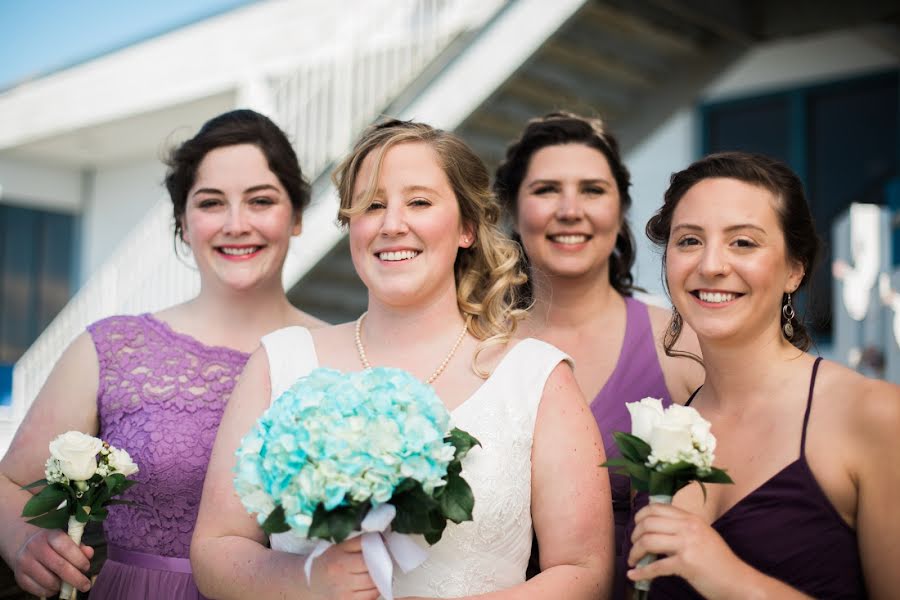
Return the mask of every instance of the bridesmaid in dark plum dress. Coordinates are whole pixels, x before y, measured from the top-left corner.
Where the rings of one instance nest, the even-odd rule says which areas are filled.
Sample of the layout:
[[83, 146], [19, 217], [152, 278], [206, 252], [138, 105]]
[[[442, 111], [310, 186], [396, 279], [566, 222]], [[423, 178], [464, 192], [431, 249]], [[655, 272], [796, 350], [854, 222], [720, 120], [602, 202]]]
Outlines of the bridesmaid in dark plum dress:
[[[673, 176], [663, 206], [647, 225], [648, 236], [662, 248], [669, 293], [683, 320], [695, 330], [704, 358], [707, 379], [689, 403], [711, 422], [717, 440], [716, 465], [727, 469], [735, 485], [708, 485], [706, 499], [698, 486], [684, 487], [670, 505], [651, 504], [636, 512], [628, 560], [633, 567], [647, 552], [661, 555], [655, 563], [627, 572], [630, 580], [653, 579], [650, 598], [897, 598], [900, 587], [900, 524], [895, 503], [900, 494], [900, 435], [900, 386], [866, 378], [840, 365], [806, 353], [812, 341], [797, 314], [794, 294], [809, 281], [819, 245], [800, 179], [784, 164], [761, 155], [725, 153], [706, 157]], [[646, 496], [638, 495], [636, 506], [646, 505]]]
[[75, 545], [62, 531], [40, 529], [25, 523], [19, 515], [28, 495], [19, 485], [41, 478], [49, 441], [66, 430], [81, 430], [127, 450], [140, 467], [137, 484], [125, 495], [139, 505], [111, 507], [105, 525], [109, 553], [90, 595], [91, 599], [182, 600], [201, 598], [191, 574], [189, 547], [213, 440], [225, 405], [243, 366], [263, 335], [288, 325], [316, 326], [320, 322], [291, 306], [284, 293], [280, 276], [291, 237], [300, 233], [301, 212], [309, 202], [309, 191], [287, 137], [266, 117], [249, 110], [237, 110], [219, 116], [206, 123], [197, 135], [171, 153], [166, 182], [173, 204], [176, 237], [191, 247], [202, 285], [196, 298], [153, 315], [111, 317], [93, 324], [67, 348], [26, 416], [0, 466], [0, 550], [24, 590], [43, 597], [55, 594], [63, 580], [86, 592], [90, 583], [85, 575], [94, 549]]
[[[574, 357], [576, 377], [586, 397], [604, 440], [607, 458], [620, 456], [611, 432], [630, 430], [630, 418], [624, 404], [649, 396], [660, 398], [666, 406], [673, 401], [683, 403], [702, 380], [702, 367], [688, 358], [666, 356], [661, 342], [669, 323], [670, 312], [635, 299], [631, 271], [635, 255], [634, 240], [626, 217], [630, 204], [630, 175], [620, 156], [617, 142], [601, 121], [568, 113], [554, 113], [528, 122], [520, 137], [509, 146], [505, 159], [496, 172], [495, 191], [506, 209], [523, 248], [530, 279], [526, 295], [533, 301], [527, 320], [521, 326], [524, 334], [550, 342]], [[630, 483], [626, 477], [610, 473], [615, 525], [616, 571], [615, 598], [624, 592], [624, 559], [621, 554], [625, 528], [631, 513]], [[691, 334], [684, 335], [679, 348], [699, 354]]]

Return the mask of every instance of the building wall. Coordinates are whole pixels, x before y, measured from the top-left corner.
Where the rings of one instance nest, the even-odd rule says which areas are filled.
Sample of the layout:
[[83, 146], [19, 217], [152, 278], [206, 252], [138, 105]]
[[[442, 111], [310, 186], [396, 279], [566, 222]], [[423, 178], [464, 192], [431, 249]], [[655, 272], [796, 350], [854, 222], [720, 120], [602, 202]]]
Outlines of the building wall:
[[0, 158], [0, 204], [13, 204], [21, 206], [70, 213], [79, 213], [83, 204], [82, 197], [81, 172], [78, 168], [49, 166], [7, 158]]
[[105, 168], [90, 173], [87, 179], [88, 192], [82, 217], [80, 269], [78, 275], [78, 286], [82, 285], [90, 275], [114, 252], [116, 248], [156, 202], [165, 197], [163, 182], [165, 167], [158, 159]]
[[[697, 103], [759, 94], [774, 90], [845, 78], [898, 66], [898, 58], [881, 48], [867, 32], [844, 31], [759, 45], [751, 49], [730, 68], [698, 95]], [[671, 173], [685, 167], [699, 156], [699, 120], [695, 105], [681, 108], [661, 127], [625, 158], [633, 180], [631, 221], [638, 244], [638, 251], [635, 271], [637, 284], [656, 294], [662, 293], [660, 256], [643, 234], [645, 223], [660, 205]]]

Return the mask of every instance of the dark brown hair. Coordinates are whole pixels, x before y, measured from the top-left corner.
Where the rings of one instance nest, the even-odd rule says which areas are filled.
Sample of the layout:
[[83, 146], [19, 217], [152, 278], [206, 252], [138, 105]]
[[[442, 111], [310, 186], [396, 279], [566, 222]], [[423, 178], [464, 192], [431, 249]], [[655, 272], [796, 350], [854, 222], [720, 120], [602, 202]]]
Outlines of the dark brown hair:
[[[607, 160], [619, 191], [621, 224], [613, 252], [609, 259], [609, 281], [615, 290], [625, 296], [630, 296], [635, 289], [631, 271], [635, 258], [635, 241], [626, 217], [632, 202], [629, 191], [630, 183], [630, 174], [621, 157], [617, 141], [606, 129], [600, 119], [583, 117], [569, 112], [553, 112], [542, 117], [530, 120], [518, 139], [508, 146], [506, 156], [495, 172], [494, 191], [510, 218], [515, 221], [517, 213], [517, 201], [519, 190], [526, 174], [532, 157], [540, 149], [550, 146], [573, 144], [581, 144], [599, 151]], [[523, 250], [523, 268], [530, 273], [530, 264]], [[532, 295], [530, 279], [523, 295], [530, 299]], [[521, 240], [516, 233], [513, 238], [521, 244]]]
[[[695, 162], [685, 169], [672, 175], [669, 186], [664, 196], [664, 204], [647, 223], [646, 233], [650, 240], [663, 250], [663, 273], [665, 273], [666, 253], [674, 211], [682, 197], [695, 185], [703, 180], [713, 178], [729, 178], [759, 187], [771, 193], [777, 200], [775, 208], [784, 238], [788, 257], [799, 262], [805, 271], [798, 290], [809, 282], [816, 265], [821, 246], [800, 179], [786, 164], [764, 155], [740, 152], [724, 152], [710, 155]], [[791, 319], [793, 333], [789, 340], [793, 345], [802, 350], [807, 350], [812, 342], [809, 332], [799, 317]], [[681, 354], [671, 350], [681, 331], [681, 319], [676, 316], [667, 331], [664, 343], [667, 354], [672, 355]], [[782, 306], [787, 298], [782, 297]]]
[[175, 222], [175, 240], [181, 238], [188, 194], [195, 181], [197, 170], [204, 157], [212, 150], [222, 147], [244, 144], [251, 144], [259, 148], [266, 158], [269, 168], [277, 177], [287, 192], [295, 212], [300, 215], [310, 201], [310, 186], [301, 171], [296, 154], [285, 133], [266, 116], [249, 109], [239, 109], [224, 113], [206, 122], [196, 135], [172, 150], [165, 162], [168, 167], [165, 178], [165, 184], [172, 202]]

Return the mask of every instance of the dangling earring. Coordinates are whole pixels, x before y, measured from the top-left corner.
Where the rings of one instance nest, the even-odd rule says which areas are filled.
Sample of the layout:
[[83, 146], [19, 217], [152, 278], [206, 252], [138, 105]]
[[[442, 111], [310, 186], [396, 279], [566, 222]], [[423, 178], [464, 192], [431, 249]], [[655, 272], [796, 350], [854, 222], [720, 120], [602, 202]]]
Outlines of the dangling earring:
[[796, 317], [792, 303], [791, 294], [788, 292], [786, 300], [783, 305], [781, 310], [782, 316], [785, 321], [782, 327], [785, 338], [790, 340], [794, 334], [794, 329], [791, 322]]
[[680, 314], [673, 305], [672, 312], [670, 321], [669, 330], [671, 335], [677, 335], [680, 331], [682, 327], [682, 318]]

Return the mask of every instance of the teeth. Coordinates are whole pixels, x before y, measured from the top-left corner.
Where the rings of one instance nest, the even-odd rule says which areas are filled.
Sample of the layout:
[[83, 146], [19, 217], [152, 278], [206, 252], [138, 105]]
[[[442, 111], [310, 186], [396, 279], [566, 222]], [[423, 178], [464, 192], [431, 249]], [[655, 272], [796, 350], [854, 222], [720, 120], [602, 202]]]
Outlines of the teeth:
[[412, 250], [403, 250], [405, 251], [382, 252], [377, 255], [382, 261], [398, 261], [411, 259], [417, 256], [419, 252]]
[[700, 299], [705, 302], [714, 303], [721, 303], [728, 302], [735, 299], [738, 295], [731, 293], [709, 292], [700, 291], [698, 294]]
[[247, 255], [257, 251], [260, 247], [255, 247], [234, 248], [228, 247], [221, 247], [220, 249], [225, 255], [240, 256]]
[[551, 240], [558, 243], [567, 244], [575, 244], [582, 243], [588, 240], [586, 235], [557, 235], [555, 236], [551, 236]]

